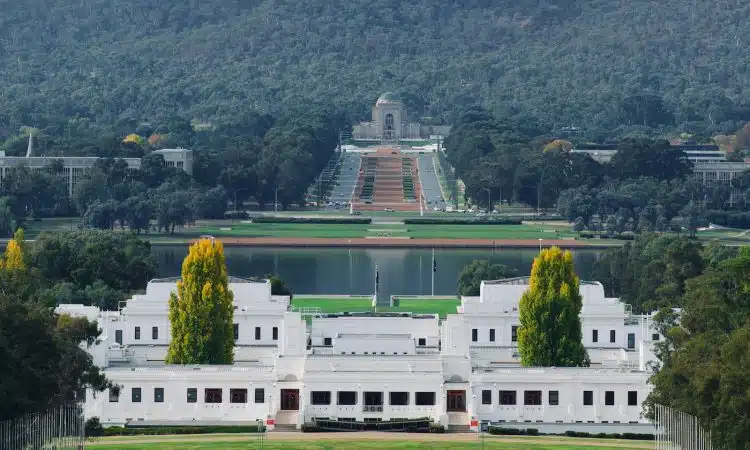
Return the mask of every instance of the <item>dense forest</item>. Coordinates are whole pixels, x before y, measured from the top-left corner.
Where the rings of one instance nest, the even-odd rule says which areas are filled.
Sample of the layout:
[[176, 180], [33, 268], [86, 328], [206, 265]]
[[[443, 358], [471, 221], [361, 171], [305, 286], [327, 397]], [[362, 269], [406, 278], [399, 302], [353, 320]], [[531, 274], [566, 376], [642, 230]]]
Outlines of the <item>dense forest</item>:
[[736, 1], [635, 0], [621, 3], [604, 0], [569, 0], [365, 1], [221, 0], [189, 1], [31, 0], [20, 2], [1, 0], [0, 27], [0, 140], [14, 136], [23, 125], [73, 134], [89, 128], [126, 133], [144, 121], [158, 123], [177, 114], [201, 124], [217, 124], [250, 110], [282, 116], [311, 104], [332, 105], [352, 122], [367, 117], [368, 109], [381, 91], [399, 92], [414, 117], [428, 117], [436, 123], [451, 123], [460, 107], [477, 104], [499, 116], [539, 118], [548, 130], [570, 125], [582, 127], [593, 139], [642, 127], [703, 133], [734, 132], [750, 119], [749, 89], [750, 71], [746, 54], [750, 41], [743, 18], [750, 16], [750, 4]]

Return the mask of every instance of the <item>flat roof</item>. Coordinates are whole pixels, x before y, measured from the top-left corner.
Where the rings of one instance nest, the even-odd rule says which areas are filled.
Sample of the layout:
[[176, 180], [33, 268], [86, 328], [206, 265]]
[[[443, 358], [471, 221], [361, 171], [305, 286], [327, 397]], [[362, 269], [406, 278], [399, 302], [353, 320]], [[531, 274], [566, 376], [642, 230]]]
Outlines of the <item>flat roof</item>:
[[[518, 277], [501, 279], [497, 280], [483, 280], [484, 283], [494, 285], [530, 285], [530, 276], [524, 276], [522, 277]], [[579, 285], [597, 285], [601, 283], [594, 281], [579, 280]]]

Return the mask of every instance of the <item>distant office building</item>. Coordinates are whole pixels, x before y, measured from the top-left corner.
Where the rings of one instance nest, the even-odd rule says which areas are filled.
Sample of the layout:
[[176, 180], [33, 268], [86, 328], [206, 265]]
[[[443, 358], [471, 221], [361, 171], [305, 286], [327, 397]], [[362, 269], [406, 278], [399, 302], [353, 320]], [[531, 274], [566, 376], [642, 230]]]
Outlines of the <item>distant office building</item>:
[[[30, 138], [29, 148], [26, 157], [6, 156], [4, 151], [0, 151], [0, 184], [11, 168], [23, 165], [34, 171], [42, 171], [56, 161], [61, 161], [63, 165], [63, 172], [66, 177], [69, 195], [72, 195], [74, 188], [86, 172], [92, 168], [99, 157], [59, 156], [34, 156]], [[164, 149], [153, 152], [163, 155], [167, 166], [180, 168], [192, 176], [193, 162], [193, 151], [184, 149]], [[140, 170], [141, 165], [141, 158], [119, 158], [126, 162], [130, 171]]]
[[[750, 169], [750, 163], [746, 161], [728, 161], [725, 152], [721, 151], [717, 145], [681, 144], [672, 146], [682, 149], [688, 159], [693, 165], [693, 171], [703, 182], [705, 186], [718, 183], [728, 183], [744, 171]], [[609, 163], [617, 152], [617, 144], [585, 144], [576, 146], [571, 152], [576, 153], [586, 154], [599, 163]], [[733, 188], [729, 203], [734, 204], [740, 196], [739, 190]]]
[[164, 157], [165, 162], [168, 167], [174, 167], [182, 170], [191, 175], [193, 174], [194, 155], [194, 151], [181, 148], [175, 149], [166, 149], [156, 150], [151, 153], [160, 154]]

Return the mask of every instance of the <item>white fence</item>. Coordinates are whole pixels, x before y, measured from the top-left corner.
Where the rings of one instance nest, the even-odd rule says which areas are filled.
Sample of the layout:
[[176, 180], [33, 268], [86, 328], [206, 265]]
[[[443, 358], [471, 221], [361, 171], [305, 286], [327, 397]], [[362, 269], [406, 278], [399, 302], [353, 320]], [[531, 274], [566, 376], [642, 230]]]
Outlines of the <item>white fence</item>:
[[678, 411], [666, 406], [659, 405], [655, 405], [656, 443], [655, 450], [718, 450], [720, 449], [712, 444], [710, 431], [704, 428], [697, 418], [691, 415]]
[[0, 422], [0, 448], [4, 450], [34, 450], [38, 449], [71, 450], [83, 449], [85, 437], [85, 422], [81, 405], [74, 404], [56, 407], [43, 412], [28, 414], [8, 421]]

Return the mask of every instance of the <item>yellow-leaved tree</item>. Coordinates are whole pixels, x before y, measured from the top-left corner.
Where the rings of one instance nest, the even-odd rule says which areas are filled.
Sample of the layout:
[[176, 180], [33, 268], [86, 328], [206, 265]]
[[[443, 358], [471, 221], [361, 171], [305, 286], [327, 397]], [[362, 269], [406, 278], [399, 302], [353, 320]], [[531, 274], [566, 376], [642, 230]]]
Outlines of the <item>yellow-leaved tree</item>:
[[589, 365], [589, 359], [582, 341], [582, 326], [579, 315], [582, 309], [582, 297], [579, 291], [579, 280], [574, 271], [572, 255], [569, 251], [562, 252], [557, 246], [542, 251], [534, 261], [531, 274], [529, 288], [522, 296], [519, 306], [519, 317], [521, 327], [518, 331], [518, 343], [522, 364], [528, 366], [580, 367]]
[[9, 270], [23, 269], [26, 267], [24, 255], [24, 232], [22, 228], [20, 228], [15, 231], [13, 239], [8, 242], [3, 259], [1, 261], [2, 267]]
[[234, 343], [233, 334], [233, 295], [228, 286], [228, 277], [223, 248], [221, 241], [210, 239], [202, 239], [190, 246], [189, 252], [182, 265], [182, 278], [177, 284], [177, 292], [171, 294], [169, 302], [169, 316], [171, 327], [171, 339], [166, 358], [168, 364], [231, 364], [233, 360]]

